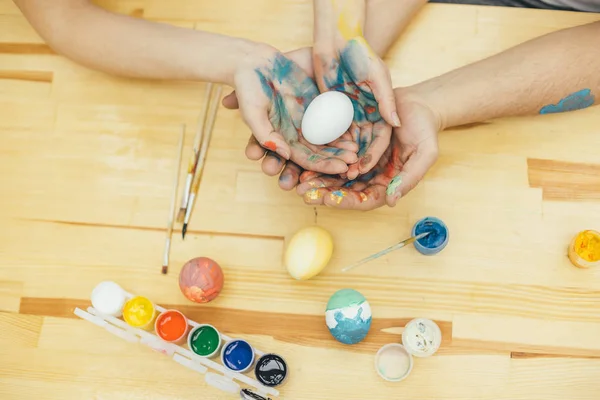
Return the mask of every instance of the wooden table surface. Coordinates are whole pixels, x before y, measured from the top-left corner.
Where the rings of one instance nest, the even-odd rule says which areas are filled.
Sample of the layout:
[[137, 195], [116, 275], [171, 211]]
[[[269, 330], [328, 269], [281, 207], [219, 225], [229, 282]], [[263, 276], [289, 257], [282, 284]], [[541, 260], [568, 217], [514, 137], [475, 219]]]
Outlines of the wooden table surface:
[[[307, 207], [297, 195], [278, 190], [276, 179], [262, 175], [259, 164], [246, 160], [243, 152], [249, 133], [237, 112], [220, 109], [189, 236], [184, 242], [175, 233], [170, 275], [159, 274], [180, 123], [188, 124], [185, 158], [189, 157], [194, 129], [203, 100], [206, 84], [132, 81], [90, 71], [50, 52], [10, 0], [0, 0], [0, 399], [225, 399], [230, 397], [206, 385], [201, 376], [142, 346], [130, 344], [71, 314], [75, 306], [88, 306], [91, 289], [102, 280], [114, 280], [131, 292], [146, 295], [159, 304], [176, 306], [196, 320], [213, 324], [229, 335], [249, 339], [256, 347], [285, 355], [292, 374], [281, 395], [285, 399], [494, 399], [599, 399], [600, 387], [600, 271], [573, 268], [566, 256], [567, 244], [580, 229], [600, 229], [600, 108], [592, 108], [569, 114], [504, 120], [448, 131], [440, 134], [441, 157], [424, 181], [394, 209], [383, 208], [366, 213]], [[542, 34], [599, 19], [599, 15], [469, 6], [427, 5], [387, 57], [395, 86], [415, 83]], [[269, 42], [285, 51], [311, 43], [312, 8], [308, 0], [197, 0], [102, 0], [105, 7], [136, 16]], [[413, 374], [403, 383], [385, 383], [373, 369], [374, 353], [385, 343], [398, 342], [403, 324], [415, 317], [432, 318], [441, 325], [444, 337], [442, 348], [434, 357], [416, 360]], [[291, 280], [281, 262], [286, 238], [301, 228], [315, 223], [331, 231], [335, 240], [334, 260], [320, 276], [306, 283]], [[366, 341], [351, 347], [337, 343], [327, 332], [323, 311], [330, 295], [344, 286], [359, 290], [369, 299], [375, 317]], [[343, 276], [341, 267], [406, 237], [416, 220], [429, 215], [444, 219], [452, 234], [448, 248], [434, 258], [421, 256], [411, 247], [392, 254]], [[201, 307], [185, 300], [177, 285], [177, 275], [184, 262], [196, 256], [209, 256], [221, 263], [227, 279], [219, 299]]]

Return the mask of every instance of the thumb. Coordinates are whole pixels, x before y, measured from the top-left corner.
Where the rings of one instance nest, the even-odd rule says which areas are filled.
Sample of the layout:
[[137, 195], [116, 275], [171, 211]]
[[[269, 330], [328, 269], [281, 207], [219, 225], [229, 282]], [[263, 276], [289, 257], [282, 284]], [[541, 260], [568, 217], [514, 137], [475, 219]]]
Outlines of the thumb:
[[267, 149], [275, 152], [288, 161], [291, 153], [289, 146], [282, 135], [274, 129], [268, 117], [266, 110], [258, 107], [244, 107], [241, 111], [244, 120], [251, 130], [254, 136], [261, 146]]
[[407, 194], [416, 187], [437, 159], [437, 148], [427, 149], [418, 148], [409, 158], [402, 168], [402, 171], [391, 180], [387, 187], [386, 194], [386, 201], [389, 207], [394, 207], [399, 199]]
[[237, 98], [236, 93], [237, 92], [233, 91], [232, 92], [224, 97], [222, 101], [223, 106], [228, 109], [238, 109], [239, 107], [238, 99]]
[[401, 123], [397, 111], [394, 91], [392, 85], [391, 77], [387, 68], [382, 62], [377, 69], [375, 76], [371, 80], [370, 86], [376, 101], [377, 101], [380, 114], [386, 122], [394, 127], [400, 127]]

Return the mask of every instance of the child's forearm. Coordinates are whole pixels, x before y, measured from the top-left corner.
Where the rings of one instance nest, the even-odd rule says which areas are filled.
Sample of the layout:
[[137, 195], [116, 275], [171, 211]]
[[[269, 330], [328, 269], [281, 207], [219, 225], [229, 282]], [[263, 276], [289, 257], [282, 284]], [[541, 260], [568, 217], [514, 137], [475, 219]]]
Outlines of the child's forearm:
[[196, 80], [230, 84], [235, 67], [244, 56], [252, 52], [257, 45], [249, 41], [152, 22], [112, 13], [98, 7], [85, 0], [14, 0], [26, 17], [44, 40], [56, 51], [85, 66], [108, 73], [129, 77], [176, 80]]
[[440, 113], [442, 127], [448, 127], [483, 121], [495, 118], [533, 114], [542, 114], [571, 111], [591, 106], [600, 95], [600, 22], [598, 22], [552, 33], [527, 42], [494, 56], [416, 85], [411, 89], [424, 96], [429, 104]]
[[364, 35], [367, 41], [375, 53], [382, 57], [390, 48], [415, 15], [427, 2], [427, 0], [367, 0], [366, 5], [366, 17], [364, 29]]
[[357, 37], [362, 37], [365, 23], [366, 13], [366, 0], [314, 0], [314, 46], [317, 51], [329, 52], [335, 49], [343, 47], [347, 41]]

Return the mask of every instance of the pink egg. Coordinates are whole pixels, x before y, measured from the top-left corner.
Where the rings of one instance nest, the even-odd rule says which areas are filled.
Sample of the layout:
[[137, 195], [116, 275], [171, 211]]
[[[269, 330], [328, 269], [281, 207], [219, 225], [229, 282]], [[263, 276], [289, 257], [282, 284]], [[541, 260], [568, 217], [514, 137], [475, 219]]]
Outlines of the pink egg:
[[201, 303], [206, 303], [215, 299], [220, 293], [224, 284], [224, 276], [221, 268], [214, 260], [204, 257], [199, 257], [188, 261], [183, 267], [179, 276], [179, 285], [181, 290], [185, 297], [194, 302]]

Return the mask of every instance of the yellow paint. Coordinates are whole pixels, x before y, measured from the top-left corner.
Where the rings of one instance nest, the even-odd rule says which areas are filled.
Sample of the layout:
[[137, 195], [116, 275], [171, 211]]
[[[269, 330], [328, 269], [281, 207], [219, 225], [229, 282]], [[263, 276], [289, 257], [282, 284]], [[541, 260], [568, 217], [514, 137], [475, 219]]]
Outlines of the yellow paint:
[[153, 303], [148, 299], [142, 296], [136, 296], [126, 302], [123, 311], [123, 318], [130, 326], [138, 328], [147, 329], [152, 327], [157, 313]]
[[301, 280], [307, 280], [317, 275], [326, 267], [330, 260], [333, 252], [333, 240], [331, 234], [322, 228], [314, 226], [302, 229], [293, 236], [288, 245], [285, 254], [285, 264], [289, 273], [294, 279]]
[[350, 40], [358, 37], [362, 37], [363, 35], [360, 19], [360, 11], [354, 2], [350, 1], [341, 1], [341, 2], [333, 0], [333, 4], [338, 14], [337, 28], [342, 37], [346, 40]]
[[579, 233], [575, 236], [570, 245], [568, 254], [571, 261], [575, 266], [582, 268], [587, 268], [595, 266], [600, 266], [600, 233], [592, 230], [587, 230]]
[[361, 203], [366, 202], [368, 200], [368, 196], [365, 193], [361, 192], [360, 191], [360, 195]]
[[330, 194], [330, 196], [331, 200], [335, 202], [339, 205], [347, 195], [347, 193], [345, 190], [341, 189], [334, 191]]
[[323, 197], [323, 195], [317, 188], [313, 188], [306, 192], [304, 196], [307, 201], [314, 201], [318, 200]]

